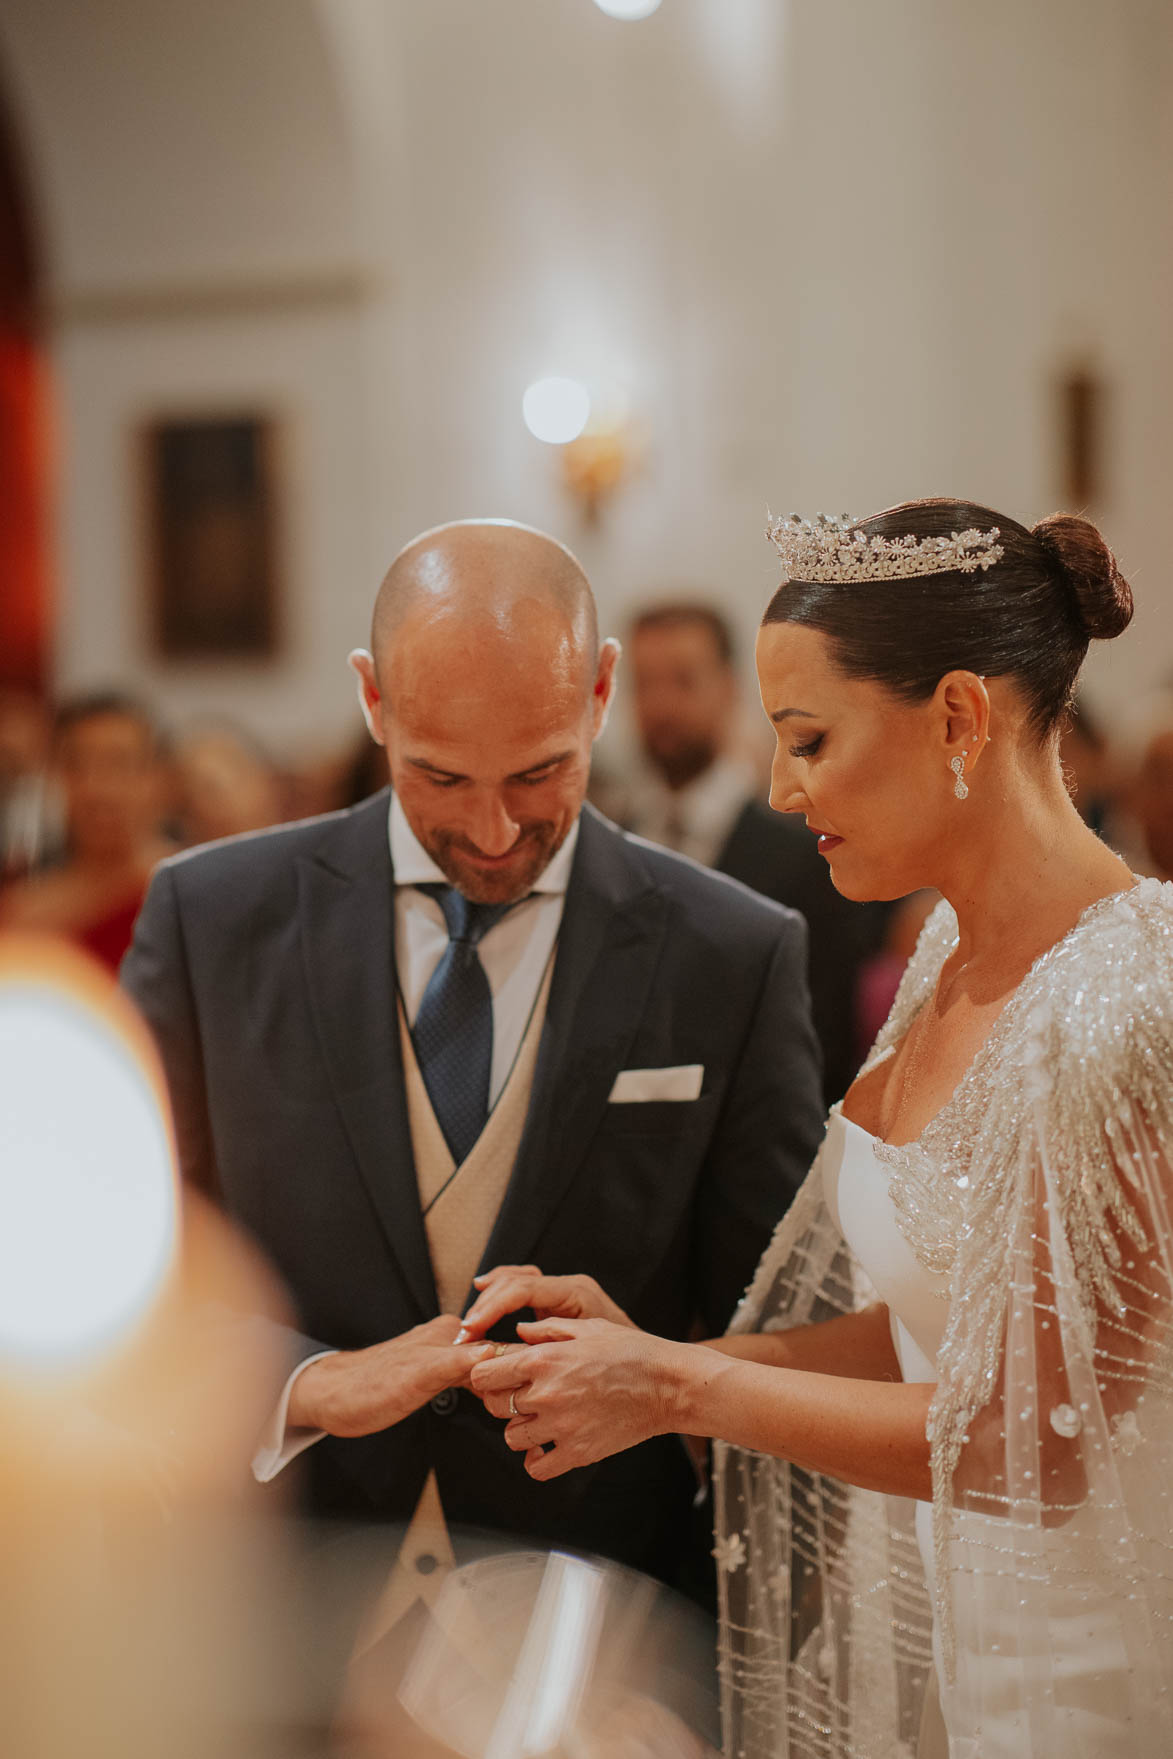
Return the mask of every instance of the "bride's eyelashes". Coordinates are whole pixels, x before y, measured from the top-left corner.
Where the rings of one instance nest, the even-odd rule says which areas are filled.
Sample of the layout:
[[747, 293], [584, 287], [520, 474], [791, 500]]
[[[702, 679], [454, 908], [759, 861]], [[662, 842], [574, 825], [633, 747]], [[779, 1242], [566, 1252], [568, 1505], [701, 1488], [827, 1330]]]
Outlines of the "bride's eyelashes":
[[789, 749], [792, 756], [798, 758], [808, 758], [814, 756], [818, 751], [823, 743], [824, 735], [820, 734], [806, 742], [798, 745], [792, 745]]

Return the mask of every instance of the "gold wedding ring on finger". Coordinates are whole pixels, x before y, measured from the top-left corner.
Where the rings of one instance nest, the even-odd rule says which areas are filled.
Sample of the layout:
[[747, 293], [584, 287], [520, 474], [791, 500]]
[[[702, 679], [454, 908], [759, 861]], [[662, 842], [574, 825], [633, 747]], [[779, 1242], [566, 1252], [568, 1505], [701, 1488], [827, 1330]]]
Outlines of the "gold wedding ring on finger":
[[510, 1353], [510, 1344], [496, 1341], [493, 1345], [493, 1355], [495, 1359]]
[[508, 1409], [511, 1417], [516, 1418], [527, 1415], [527, 1413], [522, 1413], [519, 1409], [516, 1402], [516, 1389], [512, 1389], [509, 1394]]

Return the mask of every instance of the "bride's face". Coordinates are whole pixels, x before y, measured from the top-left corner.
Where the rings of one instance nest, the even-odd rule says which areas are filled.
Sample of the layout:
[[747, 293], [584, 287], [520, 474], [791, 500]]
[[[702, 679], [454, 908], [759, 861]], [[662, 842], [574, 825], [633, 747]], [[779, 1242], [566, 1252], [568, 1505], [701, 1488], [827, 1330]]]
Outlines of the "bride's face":
[[813, 629], [785, 622], [760, 629], [756, 654], [761, 699], [778, 737], [771, 775], [770, 805], [777, 811], [803, 813], [840, 893], [857, 900], [898, 898], [935, 880], [947, 842], [957, 833], [953, 781], [936, 704], [904, 703], [879, 683], [849, 678], [835, 665], [828, 639]]

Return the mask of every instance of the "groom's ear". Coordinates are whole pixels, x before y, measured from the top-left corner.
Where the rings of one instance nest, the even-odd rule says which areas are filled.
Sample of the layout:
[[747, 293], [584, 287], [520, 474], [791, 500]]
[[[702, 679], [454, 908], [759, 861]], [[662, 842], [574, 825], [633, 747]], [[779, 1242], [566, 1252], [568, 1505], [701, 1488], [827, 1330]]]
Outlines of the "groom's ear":
[[381, 746], [384, 742], [380, 725], [381, 695], [378, 685], [373, 658], [368, 650], [359, 648], [352, 651], [348, 657], [348, 664], [357, 677], [359, 705], [371, 739]]
[[608, 637], [601, 643], [595, 679], [592, 688], [592, 740], [598, 739], [604, 730], [609, 716], [615, 693], [616, 669], [622, 653], [621, 643], [613, 637]]

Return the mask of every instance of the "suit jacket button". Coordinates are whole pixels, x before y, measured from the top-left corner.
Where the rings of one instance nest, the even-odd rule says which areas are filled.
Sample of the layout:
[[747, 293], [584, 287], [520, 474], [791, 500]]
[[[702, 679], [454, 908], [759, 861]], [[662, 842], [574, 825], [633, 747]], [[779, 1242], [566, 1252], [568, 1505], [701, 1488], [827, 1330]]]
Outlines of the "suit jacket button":
[[441, 1417], [450, 1414], [457, 1406], [457, 1394], [454, 1388], [446, 1388], [431, 1399], [430, 1406], [433, 1412]]

